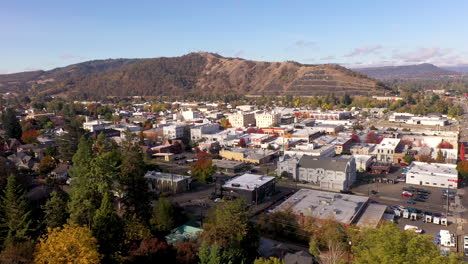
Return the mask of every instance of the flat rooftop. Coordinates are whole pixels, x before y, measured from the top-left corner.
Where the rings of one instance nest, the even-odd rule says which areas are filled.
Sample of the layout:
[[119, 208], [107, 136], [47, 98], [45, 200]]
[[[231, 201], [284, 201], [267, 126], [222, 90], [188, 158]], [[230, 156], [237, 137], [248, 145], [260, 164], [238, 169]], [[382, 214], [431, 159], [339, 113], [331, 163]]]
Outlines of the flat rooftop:
[[244, 162], [227, 160], [223, 160], [213, 159], [212, 161], [215, 166], [222, 168], [234, 169], [242, 167], [247, 165]]
[[410, 166], [409, 171], [408, 169], [408, 174], [421, 174], [434, 176], [451, 177], [458, 177], [458, 173], [456, 169], [456, 165], [454, 164], [429, 163], [421, 162], [413, 162]]
[[359, 212], [367, 202], [369, 198], [361, 196], [351, 195], [313, 190], [305, 189], [301, 189], [274, 209], [273, 211], [281, 211], [290, 210], [295, 214], [324, 220], [331, 219], [344, 224], [353, 224]]
[[149, 179], [160, 180], [176, 182], [182, 181], [186, 179], [190, 179], [192, 177], [188, 176], [181, 175], [175, 174], [165, 173], [153, 171], [149, 171], [145, 174], [144, 178]]
[[369, 203], [366, 209], [363, 213], [359, 218], [356, 225], [360, 227], [369, 227], [376, 228], [384, 217], [385, 212], [387, 208], [387, 206], [386, 205]]
[[234, 178], [226, 182], [223, 186], [225, 188], [233, 188], [247, 190], [253, 190], [257, 187], [259, 187], [275, 179], [275, 177], [252, 174], [247, 173], [240, 176]]

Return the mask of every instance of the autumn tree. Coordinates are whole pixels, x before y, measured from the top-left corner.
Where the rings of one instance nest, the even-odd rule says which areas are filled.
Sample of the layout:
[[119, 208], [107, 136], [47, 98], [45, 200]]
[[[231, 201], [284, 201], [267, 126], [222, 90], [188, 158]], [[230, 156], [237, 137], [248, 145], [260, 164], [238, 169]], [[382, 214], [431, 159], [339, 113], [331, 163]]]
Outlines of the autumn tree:
[[130, 263], [175, 263], [175, 252], [167, 243], [156, 238], [150, 238], [148, 239], [143, 239], [139, 244], [139, 246], [130, 250], [128, 260], [129, 258]]
[[225, 129], [227, 128], [231, 128], [232, 126], [229, 121], [228, 119], [223, 117], [223, 118], [220, 119], [220, 127]]
[[206, 223], [203, 227], [204, 231], [201, 235], [201, 241], [210, 246], [216, 245], [220, 247], [224, 254], [229, 254], [233, 259], [233, 263], [241, 263], [241, 261], [253, 261], [258, 244], [258, 233], [254, 226], [250, 221], [250, 213], [245, 202], [241, 198], [233, 201], [227, 201], [217, 206], [210, 211]]
[[89, 228], [82, 226], [65, 224], [62, 229], [59, 227], [47, 230], [49, 232], [40, 239], [36, 249], [35, 258], [35, 262], [38, 264], [51, 264], [74, 263], [100, 263], [102, 256], [99, 254], [97, 240], [92, 236], [92, 232]]
[[459, 171], [460, 176], [461, 176], [466, 179], [467, 177], [468, 179], [468, 160], [462, 160], [457, 163], [457, 168], [456, 166], [458, 173]]
[[437, 155], [435, 161], [437, 163], [445, 163], [446, 160], [444, 154], [440, 148], [437, 153]]
[[56, 191], [53, 191], [50, 196], [46, 203], [42, 207], [44, 214], [44, 224], [49, 228], [61, 227], [64, 223], [65, 224], [69, 216], [67, 208], [67, 198], [66, 193], [60, 193]]
[[26, 144], [38, 143], [37, 139], [39, 135], [38, 131], [36, 130], [29, 130], [22, 133], [21, 140], [23, 142]]
[[39, 172], [43, 174], [46, 174], [50, 172], [56, 167], [56, 163], [53, 157], [49, 156], [45, 156], [40, 160], [39, 167]]
[[197, 253], [198, 246], [196, 242], [192, 241], [179, 241], [174, 245], [176, 252], [176, 263], [179, 264], [194, 264], [199, 262], [199, 259]]
[[459, 263], [455, 256], [447, 257], [441, 255], [439, 250], [434, 244], [430, 236], [422, 236], [413, 232], [400, 230], [393, 224], [387, 224], [375, 229], [365, 229], [352, 241], [353, 249], [354, 263], [360, 264], [375, 263], [389, 263], [393, 264], [414, 263], [418, 264], [429, 263], [435, 264], [450, 263]]
[[200, 181], [207, 182], [212, 176], [216, 171], [216, 166], [212, 165], [212, 160], [210, 156], [207, 152], [201, 151], [197, 153], [197, 161], [191, 164], [191, 173], [192, 177], [193, 177], [200, 180]]
[[459, 158], [461, 161], [465, 160], [465, 145], [466, 144], [462, 143], [460, 145], [460, 151], [459, 149], [460, 155], [459, 153]]
[[284, 261], [282, 259], [274, 257], [269, 257], [271, 258], [259, 258], [255, 259], [254, 264], [284, 264]]
[[365, 141], [365, 143], [373, 143], [373, 144], [377, 143], [379, 139], [378, 135], [374, 132], [371, 132], [367, 134]]
[[1, 232], [6, 235], [2, 236], [4, 246], [7, 246], [12, 243], [20, 243], [29, 240], [32, 227], [31, 212], [29, 206], [29, 201], [24, 191], [16, 179], [16, 176], [10, 175], [8, 178], [6, 187], [4, 191], [4, 194], [1, 200], [1, 226], [0, 224]]
[[453, 149], [453, 145], [450, 142], [446, 141], [441, 141], [437, 146], [437, 148], [442, 149]]

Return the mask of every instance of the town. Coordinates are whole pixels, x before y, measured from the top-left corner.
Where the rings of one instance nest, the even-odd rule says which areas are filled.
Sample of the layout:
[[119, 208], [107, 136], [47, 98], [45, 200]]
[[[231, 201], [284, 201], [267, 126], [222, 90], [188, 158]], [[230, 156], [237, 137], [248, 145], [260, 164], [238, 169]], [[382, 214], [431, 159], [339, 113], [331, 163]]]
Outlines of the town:
[[[49, 228], [53, 228], [71, 221], [77, 223], [99, 223], [98, 211], [111, 210], [103, 217], [104, 225], [112, 225], [112, 218], [133, 214], [150, 217], [150, 231], [164, 239], [153, 243], [175, 247], [176, 251], [191, 250], [191, 259], [179, 263], [192, 263], [198, 259], [195, 249], [198, 243], [212, 239], [203, 235], [218, 225], [228, 225], [212, 219], [218, 210], [230, 210], [235, 214], [246, 214], [215, 217], [246, 217], [258, 227], [259, 239], [249, 253], [264, 258], [279, 258], [290, 264], [302, 258], [302, 263], [331, 262], [330, 258], [347, 259], [354, 258], [351, 248], [354, 237], [348, 231], [393, 228], [431, 237], [441, 256], [468, 255], [468, 238], [466, 218], [465, 178], [468, 174], [468, 162], [465, 158], [465, 143], [460, 132], [466, 124], [464, 109], [468, 106], [464, 96], [445, 91], [441, 94], [436, 91], [423, 96], [437, 105], [447, 105], [441, 113], [416, 114], [389, 110], [396, 104], [408, 104], [407, 98], [392, 96], [370, 98], [333, 95], [314, 99], [322, 101], [321, 107], [310, 107], [309, 99], [298, 97], [280, 98], [236, 97], [226, 102], [220, 100], [204, 101], [136, 97], [107, 99], [100, 101], [65, 101], [59, 98], [50, 98], [46, 101], [31, 101], [27, 96], [19, 99], [10, 94], [4, 95], [0, 149], [3, 184], [6, 196], [12, 184], [25, 188], [30, 203], [42, 204], [43, 212], [32, 212], [43, 216]], [[109, 233], [145, 228], [145, 224], [132, 222], [103, 227]], [[339, 232], [339, 238], [333, 239], [320, 236], [319, 232]], [[94, 218], [76, 214], [83, 210], [94, 210]], [[139, 259], [139, 249], [129, 251], [128, 259]], [[168, 252], [158, 252], [154, 255], [169, 260]], [[15, 172], [22, 177], [15, 181], [7, 176]], [[114, 238], [101, 234], [101, 238], [111, 243]], [[148, 239], [142, 232], [132, 239]], [[106, 200], [112, 208], [101, 208]], [[234, 232], [233, 227], [226, 227], [225, 232]], [[86, 200], [95, 206], [82, 204]]]

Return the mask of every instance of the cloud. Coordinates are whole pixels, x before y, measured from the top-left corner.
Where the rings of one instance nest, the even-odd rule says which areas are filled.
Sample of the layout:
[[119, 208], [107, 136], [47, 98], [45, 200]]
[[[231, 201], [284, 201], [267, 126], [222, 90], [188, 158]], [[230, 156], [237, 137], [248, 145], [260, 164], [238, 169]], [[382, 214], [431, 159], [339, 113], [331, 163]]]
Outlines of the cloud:
[[452, 49], [446, 48], [445, 49], [438, 47], [433, 47], [425, 48], [427, 47], [422, 47], [415, 50], [408, 52], [402, 52], [398, 50], [393, 50], [393, 58], [396, 59], [401, 60], [405, 62], [411, 63], [415, 63], [428, 62], [435, 59], [444, 57], [445, 56], [452, 52]]
[[337, 58], [335, 56], [329, 55], [331, 56], [327, 56], [320, 58], [320, 60], [324, 60], [329, 61], [330, 60], [334, 60]]
[[299, 47], [305, 47], [312, 46], [316, 44], [317, 43], [313, 41], [301, 40], [296, 40], [298, 41], [294, 42], [294, 46]]
[[379, 50], [383, 48], [382, 47], [381, 45], [375, 45], [371, 46], [364, 46], [355, 48], [353, 51], [346, 55], [344, 56], [347, 57], [353, 57], [357, 56], [366, 55], [370, 54], [375, 53]]
[[58, 57], [62, 60], [77, 60], [84, 59], [86, 58], [81, 56], [70, 54], [65, 54]]

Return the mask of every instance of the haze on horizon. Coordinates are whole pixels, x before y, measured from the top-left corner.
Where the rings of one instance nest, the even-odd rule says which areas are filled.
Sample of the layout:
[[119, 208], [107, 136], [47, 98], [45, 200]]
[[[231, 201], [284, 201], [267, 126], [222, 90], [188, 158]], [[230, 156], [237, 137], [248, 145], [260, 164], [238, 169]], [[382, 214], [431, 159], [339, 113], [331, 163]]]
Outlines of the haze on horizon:
[[214, 52], [223, 56], [268, 61], [281, 61], [292, 60], [310, 64], [337, 63], [347, 67], [359, 67], [432, 63], [439, 66], [468, 65], [468, 48], [463, 45], [468, 39], [466, 33], [468, 2], [460, 0], [447, 2], [433, 1], [405, 1], [377, 2], [368, 0], [358, 1], [343, 1], [339, 3], [304, 1], [285, 2], [281, 1], [232, 1], [228, 3], [216, 1], [143, 1], [138, 2], [92, 1], [86, 0], [76, 2], [52, 1], [7, 1], [0, 10], [0, 29], [3, 34], [0, 50], [0, 74], [41, 69], [45, 70], [89, 60], [112, 58], [142, 58], [168, 56], [177, 56], [196, 51]]

